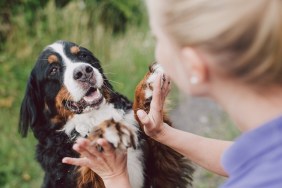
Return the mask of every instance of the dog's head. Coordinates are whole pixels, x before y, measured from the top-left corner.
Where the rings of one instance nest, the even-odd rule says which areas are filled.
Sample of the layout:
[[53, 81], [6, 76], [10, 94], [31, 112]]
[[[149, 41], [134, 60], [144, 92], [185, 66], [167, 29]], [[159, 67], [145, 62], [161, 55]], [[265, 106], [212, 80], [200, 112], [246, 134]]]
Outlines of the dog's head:
[[73, 43], [64, 41], [58, 41], [46, 47], [40, 55], [31, 73], [26, 89], [26, 93], [21, 106], [19, 129], [22, 135], [26, 136], [29, 127], [34, 128], [35, 125], [44, 123], [44, 118], [51, 119], [53, 124], [57, 124], [62, 123], [75, 114], [85, 113], [91, 110], [98, 109], [103, 102], [110, 100], [112, 87], [105, 77], [104, 75], [98, 59], [88, 50]]

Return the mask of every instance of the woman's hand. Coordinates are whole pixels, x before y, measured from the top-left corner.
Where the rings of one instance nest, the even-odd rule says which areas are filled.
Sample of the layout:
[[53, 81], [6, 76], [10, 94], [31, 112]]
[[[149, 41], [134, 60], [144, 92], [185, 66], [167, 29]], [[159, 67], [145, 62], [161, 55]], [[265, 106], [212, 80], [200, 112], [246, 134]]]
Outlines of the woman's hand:
[[147, 135], [156, 140], [159, 140], [164, 135], [166, 130], [167, 124], [163, 122], [163, 109], [166, 97], [168, 94], [170, 90], [170, 79], [166, 76], [163, 74], [158, 74], [157, 78], [156, 79], [153, 84], [153, 91], [152, 100], [150, 106], [150, 110], [148, 114], [144, 111], [143, 110], [139, 110], [137, 111], [137, 115], [139, 119], [144, 126], [144, 131]]
[[[116, 150], [104, 139], [98, 139], [95, 145], [88, 140], [83, 138], [79, 138], [75, 144], [74, 143], [73, 149], [78, 152], [85, 157], [79, 158], [73, 158], [67, 157], [63, 158], [62, 162], [65, 163], [78, 166], [84, 166], [88, 167], [100, 176], [103, 180], [106, 186], [107, 181], [124, 179], [130, 181], [128, 180], [127, 165], [127, 155], [126, 151]], [[103, 149], [102, 152], [97, 149], [96, 144], [100, 145]], [[128, 186], [123, 186], [126, 187]]]

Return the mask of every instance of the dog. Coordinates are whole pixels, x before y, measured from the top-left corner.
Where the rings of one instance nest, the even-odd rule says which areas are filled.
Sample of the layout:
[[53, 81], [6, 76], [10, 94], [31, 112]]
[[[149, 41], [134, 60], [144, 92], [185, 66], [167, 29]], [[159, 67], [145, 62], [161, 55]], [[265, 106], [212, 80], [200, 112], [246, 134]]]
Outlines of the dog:
[[[143, 92], [136, 92], [134, 109], [131, 101], [121, 94], [115, 91], [103, 72], [100, 62], [89, 50], [74, 43], [66, 41], [58, 41], [47, 46], [40, 54], [34, 67], [31, 72], [27, 85], [25, 94], [20, 110], [19, 131], [22, 136], [26, 137], [30, 128], [38, 142], [36, 149], [36, 158], [45, 173], [42, 188], [51, 188], [94, 187], [101, 188], [105, 186], [98, 175], [86, 168], [78, 168], [61, 162], [63, 157], [80, 157], [72, 148], [76, 138], [83, 137], [93, 140], [102, 137], [108, 140], [115, 149], [127, 149], [128, 157], [128, 169], [130, 182], [133, 188], [162, 187], [186, 187], [192, 183], [193, 168], [190, 162], [181, 155], [169, 148], [147, 137], [142, 130], [142, 126], [134, 113], [138, 109], [147, 109], [151, 99], [151, 95], [142, 96]], [[148, 74], [154, 75], [160, 65], [152, 66]], [[146, 76], [141, 82], [150, 85]], [[167, 123], [169, 118], [164, 118]]]

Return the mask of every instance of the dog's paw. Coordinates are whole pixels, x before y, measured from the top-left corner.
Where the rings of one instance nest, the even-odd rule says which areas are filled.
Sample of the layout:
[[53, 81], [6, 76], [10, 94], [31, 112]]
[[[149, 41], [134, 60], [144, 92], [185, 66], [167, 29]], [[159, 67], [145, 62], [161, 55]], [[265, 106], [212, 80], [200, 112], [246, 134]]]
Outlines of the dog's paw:
[[[127, 126], [119, 122], [115, 122], [112, 118], [112, 120], [107, 120], [103, 122], [99, 125], [95, 127], [93, 131], [89, 134], [88, 139], [90, 139], [94, 144], [97, 139], [102, 138], [106, 139], [115, 149], [126, 150], [126, 149], [131, 147], [135, 149], [136, 149], [137, 137], [136, 133]], [[104, 149], [99, 146], [97, 146], [98, 150], [102, 151]]]
[[145, 91], [145, 99], [151, 99], [153, 91], [153, 84], [156, 80], [158, 74], [163, 74], [163, 78], [165, 81], [166, 77], [164, 73], [164, 71], [160, 64], [156, 63], [153, 63], [149, 68], [149, 72], [147, 73], [147, 77], [145, 83], [143, 84], [147, 85], [144, 87]]
[[[147, 113], [149, 112], [150, 108], [150, 104], [152, 99], [153, 91], [153, 84], [156, 80], [158, 75], [161, 74], [163, 75], [163, 79], [161, 84], [162, 84], [165, 82], [167, 77], [165, 76], [164, 71], [160, 64], [156, 63], [153, 63], [149, 68], [149, 70], [144, 77], [138, 84], [136, 87], [135, 91], [135, 95], [134, 99], [133, 108], [135, 114], [135, 118], [136, 118], [138, 122], [139, 120], [136, 114], [138, 110], [142, 109], [143, 110]], [[162, 88], [163, 85], [161, 85]]]
[[161, 65], [160, 64], [155, 62], [155, 64], [154, 62], [151, 66], [150, 64], [149, 71], [149, 75], [150, 73], [149, 77], [148, 77], [146, 82], [149, 84], [154, 82], [155, 81], [158, 74], [164, 74], [164, 71]]

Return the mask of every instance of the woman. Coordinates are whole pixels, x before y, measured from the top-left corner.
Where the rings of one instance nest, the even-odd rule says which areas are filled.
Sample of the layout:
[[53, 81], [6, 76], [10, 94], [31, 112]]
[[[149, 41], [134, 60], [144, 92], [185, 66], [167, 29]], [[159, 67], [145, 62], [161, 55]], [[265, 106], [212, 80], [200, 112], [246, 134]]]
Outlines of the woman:
[[[155, 52], [157, 61], [161, 64], [168, 75], [180, 89], [190, 95], [209, 97], [223, 107], [234, 121], [237, 127], [242, 131], [242, 135], [233, 143], [231, 142], [211, 139], [174, 129], [162, 122], [160, 111], [166, 91], [162, 91], [160, 78], [155, 84], [151, 110], [148, 115], [143, 111], [138, 111], [138, 116], [144, 125], [146, 134], [156, 140], [174, 149], [201, 166], [220, 175], [229, 177], [222, 187], [282, 187], [282, 115], [282, 0], [218, 0], [214, 1], [208, 0], [147, 0], [151, 29], [156, 38], [157, 43]], [[87, 152], [95, 157], [86, 164], [81, 163], [79, 159], [64, 158], [64, 162], [76, 165], [87, 165], [100, 175], [104, 179], [106, 186], [130, 187], [125, 166], [126, 164], [125, 154], [116, 154], [105, 140], [99, 140], [100, 144], [107, 150], [101, 154], [91, 148], [86, 140], [80, 140], [73, 148], [82, 153]], [[91, 164], [100, 162], [100, 169]], [[110, 167], [108, 171], [106, 167]]]

